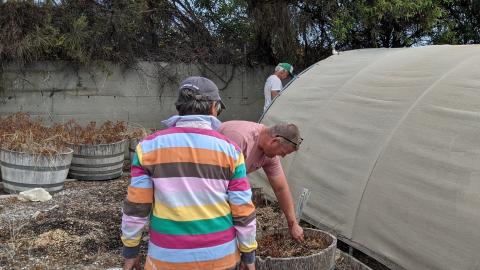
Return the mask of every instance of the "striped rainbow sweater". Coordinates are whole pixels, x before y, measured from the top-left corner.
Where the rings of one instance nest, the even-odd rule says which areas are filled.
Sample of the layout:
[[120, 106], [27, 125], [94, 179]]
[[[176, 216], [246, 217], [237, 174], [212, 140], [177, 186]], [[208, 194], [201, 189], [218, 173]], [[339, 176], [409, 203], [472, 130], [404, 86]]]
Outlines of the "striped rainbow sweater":
[[124, 253], [126, 257], [136, 257], [144, 226], [150, 221], [150, 238], [145, 269], [232, 269], [239, 261], [239, 252], [248, 253], [257, 249], [255, 209], [251, 201], [251, 191], [247, 177], [243, 154], [236, 144], [214, 130], [188, 127], [172, 127], [146, 137], [137, 147], [131, 170], [131, 182], [123, 209], [122, 226], [122, 240], [125, 246]]

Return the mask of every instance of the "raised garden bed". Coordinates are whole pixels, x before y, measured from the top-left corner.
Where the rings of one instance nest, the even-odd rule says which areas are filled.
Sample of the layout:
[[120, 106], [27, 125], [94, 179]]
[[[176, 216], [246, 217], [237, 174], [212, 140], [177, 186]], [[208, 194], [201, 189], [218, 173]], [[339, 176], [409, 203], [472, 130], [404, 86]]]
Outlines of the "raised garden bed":
[[117, 178], [122, 176], [125, 151], [129, 141], [125, 139], [120, 141], [110, 143], [93, 145], [83, 144], [69, 144], [67, 145], [73, 149], [73, 157], [71, 167], [69, 173], [69, 177], [80, 180], [108, 180]]
[[69, 169], [72, 158], [72, 150], [68, 149], [66, 153], [57, 153], [49, 155], [45, 155], [26, 153], [0, 149], [0, 158], [1, 170], [3, 177], [3, 189], [10, 193], [16, 193], [35, 188], [43, 188], [51, 193], [62, 189]]
[[64, 143], [63, 136], [63, 127], [59, 124], [55, 124], [51, 126], [44, 126], [40, 118], [34, 119], [27, 114], [22, 113], [18, 113], [4, 118], [0, 118], [0, 174], [3, 179], [3, 189], [8, 192], [15, 193], [38, 187], [44, 188], [49, 191], [57, 191], [61, 190], [69, 169], [72, 157], [72, 149], [67, 148]]
[[[81, 180], [103, 180], [114, 179], [122, 175], [123, 169], [124, 155], [131, 156], [127, 149], [135, 147], [139, 140], [148, 133], [141, 125], [119, 121], [115, 122], [107, 121], [98, 126], [94, 121], [82, 126], [73, 119], [65, 123], [55, 123], [47, 126], [41, 118], [33, 118], [27, 113], [17, 113], [9, 116], [0, 118], [0, 148], [6, 152], [0, 156], [6, 160], [0, 160], [2, 168], [0, 175], [2, 170], [6, 171], [3, 176], [6, 188], [11, 192], [15, 192], [38, 186], [46, 188], [50, 191], [57, 191], [61, 189], [61, 180], [48, 181], [58, 178], [54, 172], [61, 169], [61, 174], [64, 180], [63, 171], [69, 171], [69, 177]], [[67, 159], [72, 161], [67, 164], [58, 157], [65, 157], [64, 152], [70, 155], [73, 149], [73, 157]], [[23, 158], [12, 158], [12, 153]], [[51, 164], [49, 171], [46, 163]], [[47, 170], [51, 175], [47, 176]], [[32, 172], [26, 173], [27, 169]], [[48, 158], [49, 162], [45, 162]]]
[[279, 229], [275, 230], [270, 233], [265, 233], [257, 239], [259, 247], [256, 260], [256, 266], [258, 270], [273, 270], [302, 269], [307, 270], [311, 269], [324, 270], [332, 270], [335, 265], [336, 238], [332, 235], [326, 232], [320, 230], [305, 228], [304, 233], [305, 238], [304, 242], [300, 243], [293, 241], [290, 237], [288, 229]]

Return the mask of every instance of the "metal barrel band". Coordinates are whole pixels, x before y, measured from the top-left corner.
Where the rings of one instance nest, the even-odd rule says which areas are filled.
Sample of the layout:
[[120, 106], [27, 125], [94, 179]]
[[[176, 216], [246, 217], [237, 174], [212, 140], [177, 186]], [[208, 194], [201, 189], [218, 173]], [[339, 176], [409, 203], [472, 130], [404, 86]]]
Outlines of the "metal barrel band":
[[114, 154], [108, 155], [89, 155], [73, 154], [73, 158], [78, 158], [93, 159], [106, 158], [110, 158], [122, 156], [124, 155], [124, 154], [123, 150], [122, 152]]
[[118, 169], [111, 170], [97, 171], [82, 171], [80, 170], [70, 169], [70, 172], [68, 172], [72, 175], [77, 174], [81, 175], [83, 174], [87, 175], [96, 174], [94, 175], [103, 174], [116, 173], [122, 170], [122, 168], [118, 168]]
[[4, 177], [3, 182], [6, 184], [22, 187], [45, 187], [45, 188], [62, 186], [64, 183], [64, 181], [58, 182], [60, 183], [46, 184], [36, 184], [22, 183], [14, 182], [7, 180]]
[[70, 165], [54, 166], [50, 167], [36, 166], [32, 166], [18, 165], [9, 163], [2, 161], [0, 161], [0, 164], [5, 167], [16, 169], [30, 170], [33, 171], [57, 171], [68, 170], [70, 167]]
[[112, 163], [96, 164], [85, 164], [75, 163], [71, 166], [73, 167], [90, 168], [100, 168], [113, 166], [122, 165], [123, 165], [124, 160]]

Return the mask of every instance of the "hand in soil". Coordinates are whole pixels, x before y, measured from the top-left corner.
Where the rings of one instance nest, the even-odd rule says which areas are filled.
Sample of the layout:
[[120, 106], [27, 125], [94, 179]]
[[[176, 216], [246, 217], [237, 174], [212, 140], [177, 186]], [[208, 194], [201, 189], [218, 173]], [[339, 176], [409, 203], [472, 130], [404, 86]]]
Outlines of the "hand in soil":
[[290, 234], [293, 239], [298, 242], [303, 242], [304, 240], [304, 236], [303, 229], [298, 225], [300, 224], [296, 223], [290, 228]]
[[140, 256], [135, 257], [137, 258], [125, 259], [123, 270], [140, 270], [142, 269], [140, 263]]

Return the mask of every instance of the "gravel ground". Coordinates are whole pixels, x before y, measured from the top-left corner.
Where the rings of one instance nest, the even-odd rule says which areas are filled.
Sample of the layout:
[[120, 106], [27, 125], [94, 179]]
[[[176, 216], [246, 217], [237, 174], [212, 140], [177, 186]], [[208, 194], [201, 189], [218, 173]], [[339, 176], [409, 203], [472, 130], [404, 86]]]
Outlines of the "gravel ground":
[[129, 176], [126, 175], [115, 180], [107, 181], [89, 182], [83, 181], [67, 182], [61, 192], [52, 194], [52, 200], [45, 202], [24, 202], [12, 197], [0, 200], [0, 269], [104, 269], [121, 266], [120, 217], [121, 202], [125, 199]]
[[[66, 182], [63, 190], [57, 193], [52, 194], [52, 200], [45, 202], [23, 202], [14, 197], [0, 198], [0, 269], [32, 269], [36, 270], [57, 269], [105, 269], [121, 267], [123, 260], [121, 256], [120, 225], [121, 214], [120, 207], [125, 197], [130, 175], [126, 174], [118, 179], [107, 181], [76, 181]], [[260, 239], [267, 231], [286, 227], [285, 219], [279, 208], [278, 204], [273, 203], [257, 208], [257, 234]], [[337, 270], [357, 269], [346, 263], [341, 254], [337, 254]], [[145, 240], [141, 252], [145, 252]]]

